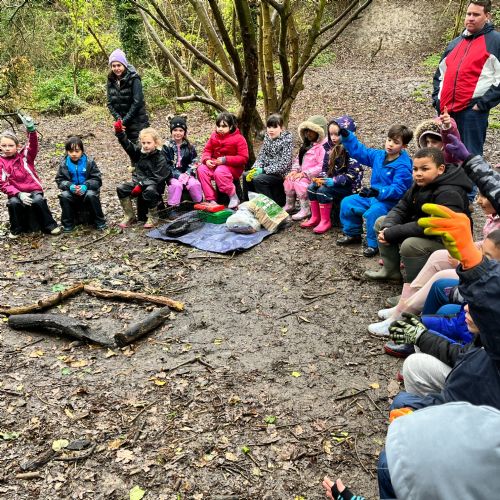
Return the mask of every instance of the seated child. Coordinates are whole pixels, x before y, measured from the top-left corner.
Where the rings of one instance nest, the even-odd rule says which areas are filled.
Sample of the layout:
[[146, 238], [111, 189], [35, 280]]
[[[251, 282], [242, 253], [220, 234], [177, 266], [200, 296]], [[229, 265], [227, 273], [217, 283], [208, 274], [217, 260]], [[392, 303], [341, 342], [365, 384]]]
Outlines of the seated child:
[[182, 194], [184, 187], [188, 192], [193, 202], [197, 203], [202, 201], [202, 195], [201, 184], [196, 178], [194, 165], [197, 155], [194, 145], [191, 144], [187, 138], [187, 124], [185, 118], [178, 116], [174, 116], [170, 121], [171, 139], [164, 145], [162, 150], [167, 162], [167, 164], [172, 173], [168, 186], [168, 199], [167, 204], [172, 207], [180, 205]]
[[283, 117], [279, 114], [273, 114], [268, 117], [266, 125], [267, 128], [265, 138], [253, 168], [247, 174], [246, 179], [248, 186], [248, 190], [259, 194], [263, 194], [274, 201], [282, 207], [285, 203], [285, 196], [283, 186], [284, 177], [290, 172], [292, 164], [293, 139], [291, 133], [283, 129]]
[[69, 138], [65, 145], [66, 155], [61, 162], [55, 180], [58, 187], [61, 191], [59, 198], [62, 212], [61, 219], [64, 233], [74, 231], [75, 221], [75, 208], [80, 208], [84, 205], [91, 214], [92, 220], [98, 230], [104, 230], [107, 226], [101, 206], [99, 195], [99, 191], [102, 184], [101, 173], [93, 158], [88, 158], [84, 151], [84, 146], [81, 138], [74, 136]]
[[344, 235], [336, 241], [337, 245], [347, 245], [360, 242], [364, 218], [366, 222], [367, 239], [367, 246], [363, 251], [363, 256], [372, 257], [378, 254], [377, 235], [374, 227], [376, 219], [385, 214], [399, 201], [410, 186], [412, 181], [411, 173], [412, 165], [411, 159], [405, 150], [414, 135], [405, 125], [393, 125], [388, 132], [384, 150], [371, 149], [363, 145], [352, 132], [341, 128], [342, 143], [351, 157], [359, 162], [372, 168], [371, 187], [363, 187], [359, 193], [344, 198], [341, 203], [340, 218]]
[[306, 121], [301, 123], [298, 128], [299, 134], [303, 142], [299, 150], [299, 153], [292, 166], [292, 170], [286, 177], [284, 183], [284, 187], [286, 198], [286, 203], [284, 210], [291, 213], [295, 208], [296, 196], [300, 203], [300, 211], [292, 216], [292, 220], [301, 220], [311, 216], [309, 201], [307, 197], [307, 189], [312, 179], [318, 176], [322, 169], [324, 158], [326, 153], [325, 148], [326, 143], [327, 121], [323, 116], [316, 115], [311, 117]]
[[228, 208], [236, 208], [240, 201], [237, 195], [234, 181], [240, 178], [248, 161], [248, 146], [245, 139], [238, 129], [236, 116], [231, 113], [223, 112], [216, 117], [216, 129], [211, 135], [203, 150], [201, 164], [198, 168], [197, 173], [206, 201], [210, 204], [217, 204], [215, 191], [212, 185], [212, 180], [214, 180], [218, 190], [229, 197]]
[[43, 232], [53, 235], [60, 234], [60, 229], [53, 217], [43, 194], [43, 188], [34, 164], [38, 151], [38, 140], [35, 126], [33, 120], [29, 117], [23, 117], [23, 122], [27, 129], [28, 141], [26, 146], [19, 150], [20, 143], [16, 135], [10, 131], [6, 131], [0, 134], [0, 190], [8, 196], [7, 206], [10, 220], [10, 229], [9, 238], [14, 239], [26, 230], [25, 222], [29, 217], [28, 211], [32, 210]]
[[363, 168], [355, 159], [351, 158], [341, 143], [339, 132], [341, 127], [345, 128], [352, 132], [356, 132], [356, 124], [350, 116], [345, 115], [331, 121], [328, 125], [328, 140], [325, 146], [327, 153], [324, 158], [322, 170], [319, 178], [314, 178], [307, 191], [312, 215], [308, 221], [301, 223], [302, 228], [314, 228], [313, 233], [322, 234], [332, 227], [331, 215], [333, 206], [333, 213], [339, 215], [340, 203], [343, 198], [360, 190], [363, 174]]
[[131, 199], [141, 196], [148, 208], [147, 220], [143, 228], [152, 228], [157, 222], [157, 206], [163, 194], [166, 183], [172, 175], [164, 155], [161, 151], [161, 139], [159, 134], [154, 128], [144, 128], [139, 134], [140, 147], [129, 140], [121, 124], [117, 122], [114, 127], [117, 138], [135, 166], [131, 181], [120, 184], [117, 188], [117, 194], [125, 215], [118, 227], [125, 228], [135, 221], [135, 214]]
[[420, 271], [433, 251], [443, 248], [442, 243], [434, 238], [425, 237], [423, 229], [418, 225], [418, 219], [425, 215], [422, 211], [422, 204], [427, 203], [434, 203], [446, 206], [456, 212], [466, 213], [470, 218], [468, 195], [472, 188], [472, 184], [460, 167], [454, 164], [445, 165], [443, 153], [435, 148], [425, 148], [417, 151], [413, 159], [413, 184], [396, 206], [391, 209], [387, 216], [378, 218], [375, 224], [375, 229], [378, 233], [379, 250], [384, 260], [384, 265], [377, 271], [366, 270], [364, 274], [365, 278], [373, 280], [401, 280], [400, 261], [403, 262], [407, 282], [413, 281]]

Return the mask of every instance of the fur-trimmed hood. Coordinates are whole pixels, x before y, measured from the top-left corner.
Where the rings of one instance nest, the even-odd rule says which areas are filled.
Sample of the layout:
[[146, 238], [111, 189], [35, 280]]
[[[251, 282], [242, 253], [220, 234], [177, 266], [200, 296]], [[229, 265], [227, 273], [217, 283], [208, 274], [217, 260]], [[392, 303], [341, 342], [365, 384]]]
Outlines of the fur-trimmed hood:
[[[422, 148], [426, 147], [424, 141], [424, 137], [427, 135], [432, 135], [439, 139], [443, 142], [443, 137], [441, 128], [438, 118], [423, 120], [416, 128], [414, 132], [414, 136], [419, 147]], [[456, 129], [456, 124], [455, 120], [451, 117], [451, 125], [453, 129]]]
[[310, 117], [299, 125], [298, 130], [300, 136], [303, 141], [305, 137], [304, 134], [305, 129], [311, 130], [317, 133], [319, 137], [316, 142], [321, 143], [325, 138], [327, 134], [327, 120], [323, 116], [319, 115], [315, 115]]

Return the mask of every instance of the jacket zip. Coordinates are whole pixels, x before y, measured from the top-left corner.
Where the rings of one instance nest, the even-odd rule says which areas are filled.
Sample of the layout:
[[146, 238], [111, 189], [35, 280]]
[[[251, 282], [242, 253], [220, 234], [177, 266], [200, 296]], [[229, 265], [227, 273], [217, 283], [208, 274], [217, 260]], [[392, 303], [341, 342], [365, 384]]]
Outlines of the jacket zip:
[[451, 111], [453, 111], [454, 101], [455, 103], [456, 86], [460, 69], [462, 63], [463, 63], [464, 59], [468, 53], [472, 44], [475, 39], [474, 37], [470, 42], [466, 40], [468, 44], [468, 45], [462, 56], [457, 68], [453, 89], [452, 103], [451, 107]]

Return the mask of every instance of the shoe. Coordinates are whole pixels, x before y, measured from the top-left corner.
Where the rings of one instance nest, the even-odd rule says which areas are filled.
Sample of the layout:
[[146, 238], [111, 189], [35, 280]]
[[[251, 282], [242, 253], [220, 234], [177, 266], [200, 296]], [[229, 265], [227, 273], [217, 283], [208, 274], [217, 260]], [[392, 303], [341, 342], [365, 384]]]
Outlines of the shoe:
[[389, 337], [389, 326], [393, 323], [394, 319], [392, 317], [387, 319], [380, 322], [369, 324], [368, 329], [369, 333], [375, 336], [380, 337]]
[[59, 235], [61, 232], [61, 228], [58, 226], [51, 230], [49, 234], [55, 236], [55, 235]]
[[320, 211], [320, 205], [318, 201], [311, 200], [310, 203], [311, 216], [308, 220], [301, 223], [300, 226], [302, 228], [311, 228], [315, 227], [319, 224], [321, 220]]
[[311, 213], [310, 207], [308, 199], [300, 199], [300, 210], [296, 214], [292, 215], [292, 220], [297, 221], [310, 217]]
[[[405, 358], [415, 353], [415, 348], [413, 344], [397, 344], [391, 341], [384, 345], [384, 351], [388, 354], [395, 357], [401, 358]], [[397, 375], [397, 380], [403, 381], [402, 375], [398, 372], [399, 377]], [[400, 376], [401, 380], [399, 378]]]
[[288, 213], [292, 212], [295, 208], [296, 197], [295, 193], [291, 194], [286, 194], [286, 203], [284, 207], [282, 208]]
[[396, 380], [399, 382], [404, 382], [404, 377], [400, 371], [398, 371], [396, 375]]
[[9, 232], [8, 237], [10, 239], [15, 239], [19, 238], [21, 234], [19, 233], [15, 233]]
[[328, 231], [332, 226], [331, 221], [331, 217], [332, 203], [323, 204], [325, 203], [320, 203], [319, 206], [320, 211], [321, 221], [312, 231], [317, 234], [322, 234]]
[[133, 206], [132, 201], [130, 197], [127, 197], [119, 200], [122, 207], [123, 211], [125, 215], [121, 222], [117, 225], [123, 229], [129, 227], [136, 220]]
[[150, 229], [155, 227], [158, 222], [157, 212], [157, 208], [150, 208], [148, 211], [147, 216], [147, 220], [143, 227], [146, 229]]
[[379, 250], [380, 254], [384, 261], [384, 265], [377, 270], [368, 270], [364, 272], [363, 277], [368, 280], [378, 280], [402, 282], [402, 276], [400, 270], [400, 260], [399, 249], [397, 245], [380, 245]]
[[106, 223], [102, 224], [96, 225], [96, 229], [99, 231], [103, 231], [107, 229], [108, 227]]
[[231, 197], [230, 195], [228, 206], [229, 209], [234, 209], [239, 205], [240, 201], [236, 193], [234, 193]]
[[75, 230], [74, 226], [63, 226], [63, 233], [70, 233]]
[[370, 258], [375, 256], [380, 253], [378, 247], [371, 247], [367, 246], [369, 247], [364, 248], [362, 254], [363, 252], [363, 256]]
[[343, 235], [343, 236], [339, 238], [335, 241], [338, 246], [344, 246], [353, 244], [357, 244], [361, 243], [362, 239], [361, 240], [361, 235], [357, 235], [351, 236], [347, 235]]
[[385, 304], [389, 307], [393, 307], [397, 306], [401, 298], [401, 295], [396, 296], [390, 297], [385, 300]]
[[396, 313], [396, 306], [395, 306], [391, 308], [387, 308], [379, 310], [377, 314], [380, 319], [383, 320], [390, 318], [394, 314]]

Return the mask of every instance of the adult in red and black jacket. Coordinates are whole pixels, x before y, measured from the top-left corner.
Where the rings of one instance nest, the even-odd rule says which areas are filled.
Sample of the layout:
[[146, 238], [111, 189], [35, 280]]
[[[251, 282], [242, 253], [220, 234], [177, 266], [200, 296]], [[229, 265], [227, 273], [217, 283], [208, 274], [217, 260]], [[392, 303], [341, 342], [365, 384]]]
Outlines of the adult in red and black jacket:
[[449, 43], [434, 76], [433, 104], [439, 114], [446, 109], [456, 121], [462, 140], [472, 154], [482, 155], [488, 122], [489, 111], [500, 102], [500, 36], [491, 22], [491, 3], [477, 2], [471, 1], [468, 7], [465, 19], [465, 31]]

